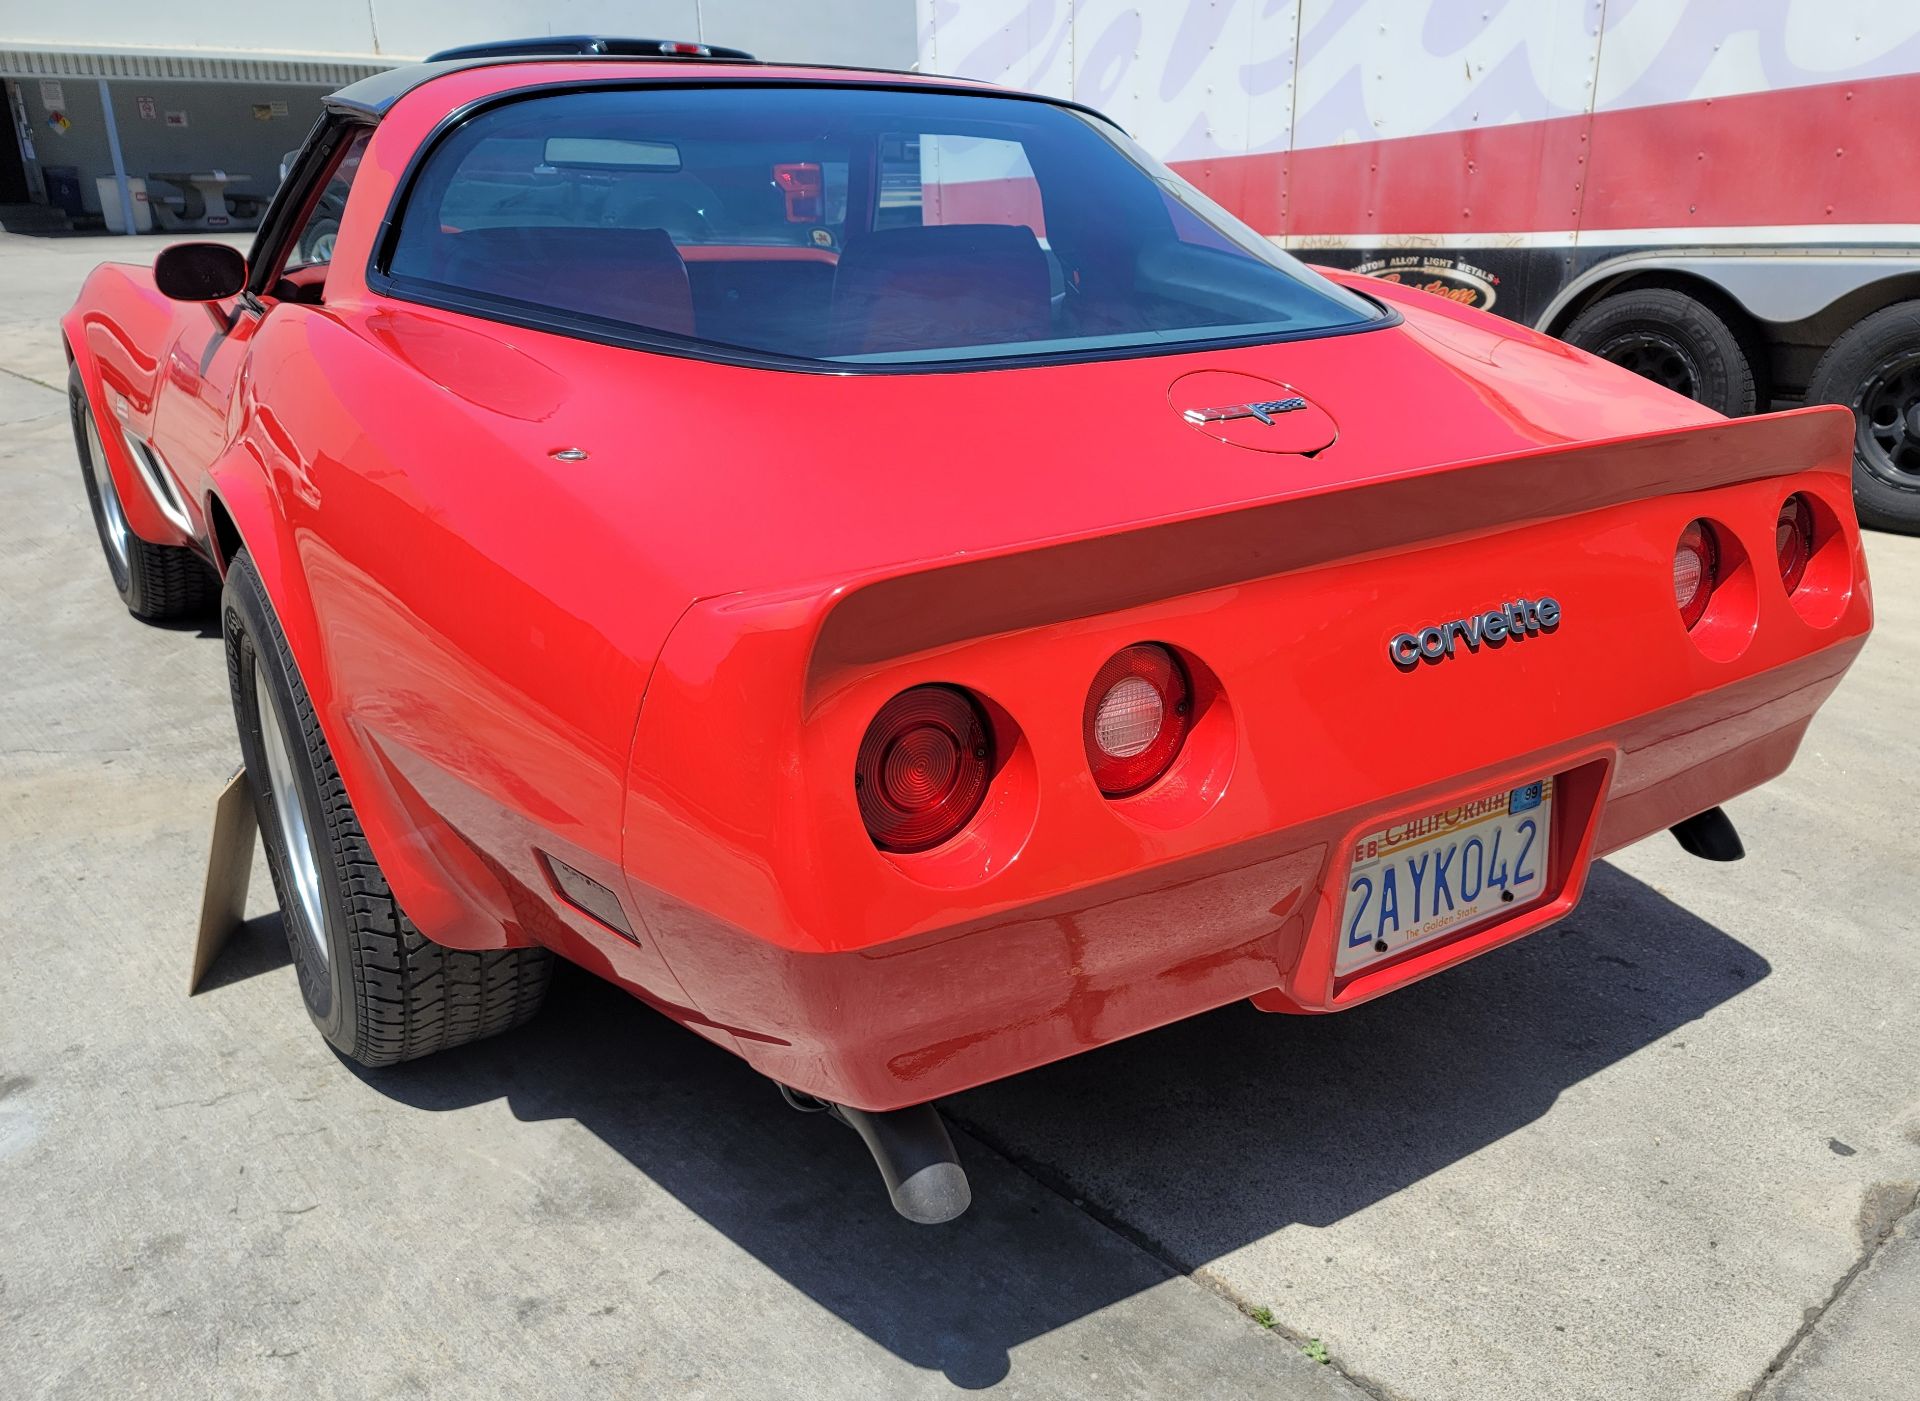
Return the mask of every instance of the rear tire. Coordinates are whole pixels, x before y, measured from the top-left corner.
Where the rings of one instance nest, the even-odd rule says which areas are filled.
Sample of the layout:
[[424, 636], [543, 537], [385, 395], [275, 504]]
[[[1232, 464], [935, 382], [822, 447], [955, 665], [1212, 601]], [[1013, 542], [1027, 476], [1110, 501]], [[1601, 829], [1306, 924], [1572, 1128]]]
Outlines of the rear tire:
[[537, 1012], [549, 985], [553, 955], [541, 948], [464, 951], [433, 944], [400, 909], [361, 829], [257, 572], [244, 550], [229, 565], [222, 611], [230, 684], [241, 746], [303, 999], [317, 1028], [340, 1053], [365, 1066], [383, 1066], [457, 1046], [521, 1025]]
[[78, 456], [96, 529], [116, 592], [133, 616], [152, 623], [203, 619], [212, 613], [220, 591], [219, 577], [191, 548], [153, 544], [132, 531], [105, 458], [98, 427], [76, 365], [69, 372], [70, 413]]
[[1754, 368], [1740, 339], [1716, 311], [1698, 299], [1669, 287], [1631, 289], [1608, 297], [1583, 310], [1568, 326], [1563, 338], [1578, 347], [1630, 370], [1732, 418], [1754, 413], [1757, 403]]
[[1868, 316], [1839, 336], [1818, 362], [1808, 387], [1807, 402], [1840, 404], [1852, 408], [1855, 419], [1854, 497], [1862, 524], [1909, 534], [1920, 534], [1920, 299], [1889, 306]]

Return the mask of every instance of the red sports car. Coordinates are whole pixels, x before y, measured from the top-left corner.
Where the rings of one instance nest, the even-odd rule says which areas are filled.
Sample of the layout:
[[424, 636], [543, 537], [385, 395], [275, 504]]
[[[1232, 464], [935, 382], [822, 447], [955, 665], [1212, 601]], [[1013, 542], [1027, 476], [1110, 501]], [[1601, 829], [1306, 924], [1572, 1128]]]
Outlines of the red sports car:
[[[536, 1010], [556, 954], [606, 977], [862, 1131], [906, 1215], [944, 1220], [968, 1195], [932, 1099], [1240, 999], [1294, 1014], [1348, 1008], [1544, 927], [1574, 908], [1595, 857], [1665, 828], [1703, 857], [1740, 854], [1719, 803], [1780, 773], [1870, 630], [1870, 591], [1850, 494], [1852, 423], [1835, 407], [1730, 422], [1634, 375], [1507, 322], [1387, 283], [1312, 271], [1248, 231], [1083, 107], [936, 77], [767, 65], [686, 45], [624, 43], [557, 57], [474, 52], [373, 77], [332, 96], [251, 249], [176, 244], [152, 268], [100, 267], [64, 322], [76, 440], [113, 580], [134, 615], [164, 620], [219, 606], [239, 732], [305, 1001], [329, 1042], [362, 1064], [398, 1061], [514, 1026]], [[338, 216], [329, 263], [304, 261], [308, 223]]]

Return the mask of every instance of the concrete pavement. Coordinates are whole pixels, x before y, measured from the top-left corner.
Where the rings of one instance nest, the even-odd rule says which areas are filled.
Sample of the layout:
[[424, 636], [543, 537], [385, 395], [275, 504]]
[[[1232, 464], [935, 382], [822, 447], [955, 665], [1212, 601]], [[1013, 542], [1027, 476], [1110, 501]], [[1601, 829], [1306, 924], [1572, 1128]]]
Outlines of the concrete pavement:
[[1784, 780], [1731, 805], [1751, 858], [1712, 867], [1657, 839], [1601, 866], [1583, 910], [1560, 927], [1337, 1018], [1289, 1019], [1232, 1008], [952, 1100], [977, 1205], [956, 1227], [919, 1231], [894, 1220], [854, 1135], [788, 1111], [739, 1063], [587, 976], [563, 976], [545, 1015], [525, 1032], [405, 1068], [359, 1073], [328, 1052], [302, 1014], [264, 873], [256, 873], [253, 922], [195, 1000], [181, 995], [211, 801], [237, 757], [217, 640], [135, 624], [110, 592], [73, 461], [55, 319], [94, 260], [158, 241], [0, 237], [0, 856], [15, 888], [0, 918], [0, 1395], [147, 1395], [923, 1395], [993, 1386], [1019, 1396], [1160, 1395], [1441, 1398], [1920, 1396], [1914, 1197], [1920, 1186], [1920, 869], [1906, 831], [1920, 805], [1920, 541], [1871, 536], [1880, 629]]
[[1885, 1246], [1867, 1261], [1832, 1308], [1811, 1321], [1804, 1339], [1783, 1362], [1777, 1381], [1765, 1390], [1766, 1401], [1908, 1401], [1920, 1391], [1920, 1375], [1916, 1375], [1914, 1333], [1920, 1329], [1920, 1216], [1909, 1213], [1885, 1233]]

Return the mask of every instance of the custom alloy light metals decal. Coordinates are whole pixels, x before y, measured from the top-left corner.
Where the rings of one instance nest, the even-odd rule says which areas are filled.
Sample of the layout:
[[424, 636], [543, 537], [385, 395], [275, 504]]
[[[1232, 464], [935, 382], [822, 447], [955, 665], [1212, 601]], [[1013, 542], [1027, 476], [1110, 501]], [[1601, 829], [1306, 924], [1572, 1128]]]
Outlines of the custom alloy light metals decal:
[[1454, 257], [1429, 254], [1402, 254], [1368, 259], [1355, 266], [1353, 270], [1430, 293], [1469, 307], [1486, 310], [1495, 304], [1500, 277], [1496, 273]]
[[1456, 655], [1456, 644], [1464, 642], [1467, 653], [1477, 653], [1481, 647], [1498, 648], [1504, 644], [1555, 631], [1562, 620], [1562, 607], [1557, 600], [1550, 596], [1534, 600], [1520, 598], [1487, 611], [1393, 636], [1388, 643], [1389, 654], [1396, 667], [1409, 672], [1422, 663], [1437, 664]]

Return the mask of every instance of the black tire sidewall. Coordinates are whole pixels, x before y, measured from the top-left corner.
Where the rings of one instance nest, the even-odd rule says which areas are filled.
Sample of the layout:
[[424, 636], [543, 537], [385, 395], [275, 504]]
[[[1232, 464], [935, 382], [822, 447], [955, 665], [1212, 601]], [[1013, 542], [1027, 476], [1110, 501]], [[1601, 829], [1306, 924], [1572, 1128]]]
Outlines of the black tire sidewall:
[[87, 424], [94, 416], [77, 366], [72, 366], [69, 377], [69, 407], [77, 454], [98, 540], [116, 592], [126, 606], [137, 611], [135, 594], [138, 571], [132, 567], [132, 551], [141, 543], [129, 532], [129, 562], [124, 568], [115, 555], [110, 542], [101, 485], [97, 474], [111, 470], [106, 463], [95, 463], [87, 438]]
[[[250, 558], [242, 551], [229, 568], [222, 603], [222, 617], [235, 717], [245, 766], [301, 992], [310, 1016], [329, 1043], [350, 1054], [354, 1039], [354, 999], [349, 980], [351, 950], [345, 892], [341, 889], [337, 849], [316, 775], [305, 690], [291, 668], [285, 643]], [[276, 805], [288, 796], [304, 804], [309, 830], [320, 847], [316, 858], [323, 929], [311, 932], [289, 876]], [[261, 667], [276, 708], [292, 732], [287, 737], [297, 793], [286, 796], [274, 791], [260, 727], [269, 720], [260, 713], [254, 686], [257, 669]], [[324, 938], [327, 956], [323, 963], [305, 940]]]
[[302, 235], [299, 248], [302, 263], [308, 265], [327, 260], [316, 259], [310, 251], [325, 234], [331, 233], [337, 238], [339, 227], [338, 221], [330, 217], [322, 217], [314, 222]]
[[1607, 297], [1583, 311], [1567, 326], [1564, 337], [1568, 342], [1596, 354], [1607, 343], [1626, 333], [1641, 332], [1656, 334], [1675, 343], [1689, 361], [1700, 391], [1696, 401], [1725, 415], [1737, 417], [1753, 413], [1757, 405], [1754, 371], [1740, 339], [1713, 308], [1693, 297], [1671, 288], [1656, 287], [1627, 290]]
[[1920, 344], [1920, 300], [1898, 303], [1867, 316], [1837, 338], [1818, 363], [1808, 385], [1806, 402], [1838, 404], [1856, 413], [1856, 432], [1853, 482], [1857, 511], [1864, 524], [1920, 535], [1920, 491], [1890, 480], [1863, 459], [1859, 441], [1858, 404], [1865, 396], [1871, 376], [1896, 357]]

